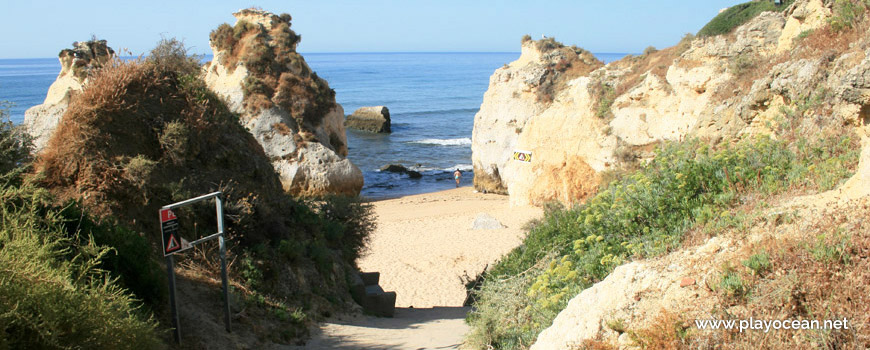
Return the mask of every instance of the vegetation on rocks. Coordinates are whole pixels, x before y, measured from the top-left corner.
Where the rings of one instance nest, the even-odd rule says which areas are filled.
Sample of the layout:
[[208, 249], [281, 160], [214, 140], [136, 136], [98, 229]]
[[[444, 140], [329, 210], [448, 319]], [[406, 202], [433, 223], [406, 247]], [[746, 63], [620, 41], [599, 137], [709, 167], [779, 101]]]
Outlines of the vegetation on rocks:
[[[256, 316], [236, 323], [244, 332], [254, 332], [257, 338], [287, 343], [304, 334], [308, 323], [351, 303], [346, 283], [374, 225], [371, 206], [363, 204], [357, 198], [326, 198], [319, 201], [302, 202], [285, 193], [260, 144], [240, 125], [237, 117], [202, 82], [198, 60], [190, 55], [178, 40], [164, 39], [146, 60], [113, 61], [91, 74], [89, 85], [73, 99], [54, 135], [26, 178], [29, 188], [9, 192], [26, 199], [31, 193], [40, 194], [24, 207], [5, 200], [11, 215], [35, 215], [45, 220], [38, 223], [63, 234], [39, 242], [48, 242], [43, 251], [29, 251], [38, 247], [36, 244], [26, 245], [19, 252], [0, 244], [0, 255], [15, 252], [19, 258], [34, 253], [60, 260], [46, 260], [42, 268], [60, 268], [50, 279], [32, 281], [9, 292], [35, 293], [44, 287], [60, 286], [72, 295], [88, 296], [81, 315], [64, 315], [63, 320], [31, 320], [22, 316], [18, 321], [24, 331], [15, 329], [8, 332], [24, 332], [26, 344], [39, 344], [49, 333], [29, 335], [27, 326], [50, 332], [53, 338], [74, 330], [87, 332], [86, 309], [120, 327], [98, 330], [123, 334], [108, 338], [128, 342], [118, 346], [146, 349], [167, 333], [147, 317], [150, 309], [164, 326], [169, 323], [165, 310], [165, 276], [157, 265], [162, 258], [161, 239], [155, 216], [159, 206], [204, 194], [222, 190], [224, 197], [233, 300], [244, 300], [248, 314]], [[217, 250], [209, 243], [177, 257], [181, 279], [213, 284], [220, 279], [216, 263]], [[181, 233], [190, 240], [212, 233], [215, 226], [213, 203], [200, 204], [175, 210], [184, 231]], [[204, 347], [217, 340], [207, 335], [208, 327], [189, 330], [189, 343]], [[100, 347], [87, 342], [88, 337], [48, 339], [64, 346]], [[10, 164], [16, 165], [26, 160], [26, 152]], [[12, 315], [23, 306], [7, 305]], [[20, 268], [38, 269], [23, 260]], [[144, 302], [140, 312], [132, 297]], [[7, 222], [35, 226], [17, 219]], [[25, 144], [3, 141], [0, 146]], [[52, 329], [39, 322], [56, 322]], [[187, 312], [208, 313], [210, 310], [189, 310]], [[67, 312], [80, 312], [70, 306]]]
[[[156, 267], [148, 257], [150, 250], [142, 238], [120, 228], [98, 224], [82, 213], [75, 202], [57, 206], [49, 193], [24, 177], [30, 163], [29, 144], [26, 135], [9, 123], [5, 110], [0, 109], [0, 145], [3, 149], [3, 156], [0, 160], [0, 265], [0, 344], [1, 348], [65, 348], [76, 345], [96, 349], [148, 349], [161, 347], [161, 334], [147, 307], [143, 307], [141, 300], [152, 302], [160, 299], [157, 293], [163, 279], [154, 280]], [[144, 256], [144, 261], [134, 261]]]
[[697, 34], [698, 37], [706, 37], [726, 34], [755, 17], [759, 14], [766, 11], [784, 11], [795, 0], [786, 0], [780, 5], [775, 5], [773, 1], [768, 1], [752, 1], [732, 6], [716, 16], [701, 29]]
[[320, 124], [321, 120], [335, 104], [335, 92], [309, 68], [300, 54], [296, 52], [296, 46], [302, 38], [291, 29], [291, 18], [289, 14], [273, 15], [270, 28], [243, 20], [239, 20], [234, 27], [224, 23], [210, 33], [211, 43], [219, 50], [224, 52], [219, 61], [232, 72], [240, 62], [250, 74], [243, 83], [245, 109], [254, 112], [276, 106], [289, 111], [298, 125], [312, 129]]
[[[536, 49], [540, 51], [545, 57], [547, 64], [544, 75], [536, 90], [537, 101], [549, 103], [553, 101], [557, 93], [565, 88], [567, 83], [577, 77], [586, 75], [604, 65], [591, 52], [576, 46], [566, 46], [552, 37], [548, 37], [533, 42]], [[532, 41], [529, 36], [524, 36], [523, 43]]]
[[[612, 182], [584, 204], [573, 208], [550, 206], [543, 219], [532, 226], [524, 243], [506, 256], [489, 272], [480, 290], [476, 292], [475, 308], [468, 318], [473, 327], [469, 340], [479, 348], [523, 349], [531, 345], [539, 332], [548, 325], [574, 295], [607, 276], [613, 268], [631, 259], [660, 255], [680, 246], [684, 235], [691, 228], [719, 222], [730, 216], [730, 208], [751, 198], [795, 191], [810, 192], [830, 189], [851, 174], [857, 163], [857, 140], [853, 134], [831, 133], [817, 139], [798, 138], [785, 141], [765, 137], [747, 138], [732, 146], [711, 147], [698, 141], [664, 144], [652, 161]], [[732, 287], [735, 281], [722, 282]]]

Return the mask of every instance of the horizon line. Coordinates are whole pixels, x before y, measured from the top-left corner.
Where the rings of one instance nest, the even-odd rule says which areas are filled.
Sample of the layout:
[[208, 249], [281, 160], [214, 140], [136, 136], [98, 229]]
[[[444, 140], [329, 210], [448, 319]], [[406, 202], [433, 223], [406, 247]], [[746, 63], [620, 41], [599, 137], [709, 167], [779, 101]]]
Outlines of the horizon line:
[[[304, 55], [331, 54], [517, 54], [521, 51], [327, 51], [305, 52], [296, 51], [299, 53]], [[6, 58], [0, 58], [0, 60], [17, 60], [40, 59], [57, 59], [57, 57], [8, 57]], [[600, 54], [627, 55], [634, 55], [639, 53], [621, 52], [592, 52], [593, 55]], [[191, 56], [213, 56], [213, 53], [203, 54], [196, 53]], [[131, 58], [140, 57], [137, 55], [131, 56], [118, 56], [122, 58]], [[144, 53], [140, 56], [147, 57]]]

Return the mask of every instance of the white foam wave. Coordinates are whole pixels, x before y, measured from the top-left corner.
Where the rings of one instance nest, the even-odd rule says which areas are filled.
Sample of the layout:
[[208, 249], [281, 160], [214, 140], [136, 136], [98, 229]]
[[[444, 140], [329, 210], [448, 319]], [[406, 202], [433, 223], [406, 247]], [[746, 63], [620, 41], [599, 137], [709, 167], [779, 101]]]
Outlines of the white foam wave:
[[425, 144], [437, 145], [448, 146], [462, 146], [471, 145], [472, 141], [470, 138], [458, 138], [456, 139], [428, 139], [413, 141], [410, 143]]
[[447, 171], [450, 172], [454, 171], [458, 169], [462, 172], [466, 172], [474, 170], [473, 169], [473, 165], [469, 164], [457, 164], [455, 166], [443, 169], [443, 171]]

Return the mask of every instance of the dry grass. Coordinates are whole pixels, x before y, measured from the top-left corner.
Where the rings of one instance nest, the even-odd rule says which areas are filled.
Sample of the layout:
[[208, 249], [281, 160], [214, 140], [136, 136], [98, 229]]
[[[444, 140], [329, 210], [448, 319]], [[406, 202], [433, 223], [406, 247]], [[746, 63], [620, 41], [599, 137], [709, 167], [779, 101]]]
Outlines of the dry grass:
[[545, 103], [551, 103], [559, 92], [563, 91], [566, 87], [568, 82], [578, 77], [585, 76], [597, 69], [603, 66], [603, 62], [599, 61], [596, 57], [586, 50], [573, 46], [568, 47], [557, 41], [553, 38], [546, 38], [535, 42], [536, 48], [542, 52], [547, 59], [547, 65], [543, 80], [537, 88], [536, 93], [537, 101]]
[[280, 134], [286, 136], [291, 135], [293, 134], [293, 130], [288, 126], [284, 123], [273, 123], [272, 128], [276, 130]]
[[694, 38], [691, 34], [687, 34], [677, 45], [664, 49], [656, 51], [650, 51], [643, 55], [639, 56], [628, 56], [618, 61], [610, 63], [616, 68], [629, 68], [630, 72], [620, 78], [620, 82], [615, 88], [614, 95], [617, 97], [624, 94], [640, 84], [645, 79], [648, 74], [653, 74], [665, 82], [668, 68], [686, 51], [691, 47], [691, 42]]
[[629, 330], [628, 333], [633, 342], [642, 349], [681, 349], [686, 348], [690, 336], [689, 329], [690, 326], [687, 320], [668, 310], [662, 309], [658, 315], [648, 323], [648, 326], [634, 331]]
[[[866, 201], [846, 206], [792, 226], [797, 230], [790, 239], [767, 239], [745, 249], [747, 258], [753, 253], [769, 254], [771, 269], [761, 273], [753, 273], [749, 268], [736, 270], [748, 289], [748, 296], [735, 307], [727, 307], [714, 316], [723, 318], [786, 319], [826, 320], [848, 318], [851, 330], [822, 331], [818, 330], [774, 331], [766, 333], [762, 331], [726, 332], [715, 334], [715, 346], [733, 348], [819, 348], [834, 349], [865, 348], [870, 346], [870, 337], [862, 331], [870, 322], [870, 236], [870, 223], [863, 219], [870, 213], [870, 208]], [[714, 346], [709, 339], [693, 339], [694, 345], [704, 348]], [[720, 294], [720, 305], [734, 305], [734, 299]]]

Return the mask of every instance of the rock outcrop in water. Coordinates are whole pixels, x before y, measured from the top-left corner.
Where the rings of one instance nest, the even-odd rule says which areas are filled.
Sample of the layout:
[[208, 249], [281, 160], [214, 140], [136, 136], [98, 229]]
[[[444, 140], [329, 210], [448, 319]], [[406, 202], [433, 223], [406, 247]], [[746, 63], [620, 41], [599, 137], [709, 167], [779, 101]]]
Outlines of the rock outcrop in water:
[[[587, 60], [572, 61], [565, 47], [552, 41], [523, 41], [521, 58], [494, 72], [474, 124], [472, 154], [476, 189], [510, 194], [512, 204], [541, 204], [552, 199], [567, 203], [580, 201], [594, 193], [602, 173], [648, 159], [659, 142], [698, 137], [715, 143], [748, 134], [765, 133], [782, 108], [791, 102], [821, 97], [823, 93], [843, 98], [829, 103], [834, 115], [855, 121], [862, 99], [844, 74], [826, 77], [828, 68], [843, 73], [860, 61], [862, 52], [833, 57], [807, 52], [789, 55], [797, 42], [805, 39], [812, 30], [827, 24], [832, 9], [820, 0], [798, 1], [783, 13], [765, 12], [728, 35], [694, 39], [688, 36], [675, 47], [630, 57], [605, 65]], [[532, 163], [513, 160], [514, 151], [532, 152]], [[821, 85], [813, 83], [827, 78]]]
[[372, 107], [362, 107], [358, 109], [352, 114], [347, 116], [345, 124], [348, 128], [375, 133], [391, 133], [391, 122], [389, 109], [384, 106], [376, 106]]
[[38, 152], [43, 149], [56, 128], [68, 106], [73, 95], [81, 92], [88, 79], [90, 72], [101, 67], [114, 57], [114, 50], [107, 46], [106, 40], [93, 40], [73, 43], [73, 49], [63, 49], [58, 56], [61, 66], [61, 71], [56, 80], [50, 87], [43, 104], [29, 108], [25, 113], [24, 124], [28, 132], [33, 138], [34, 150]]
[[327, 82], [315, 74], [296, 50], [300, 37], [290, 29], [291, 15], [276, 15], [263, 10], [245, 9], [233, 14], [237, 20], [234, 26], [223, 24], [211, 33], [210, 43], [215, 59], [204, 67], [206, 81], [210, 89], [223, 98], [232, 111], [241, 115], [241, 122], [254, 136], [271, 159], [286, 191], [298, 195], [343, 194], [357, 195], [363, 184], [362, 172], [347, 159], [347, 142], [344, 125], [344, 113]]

